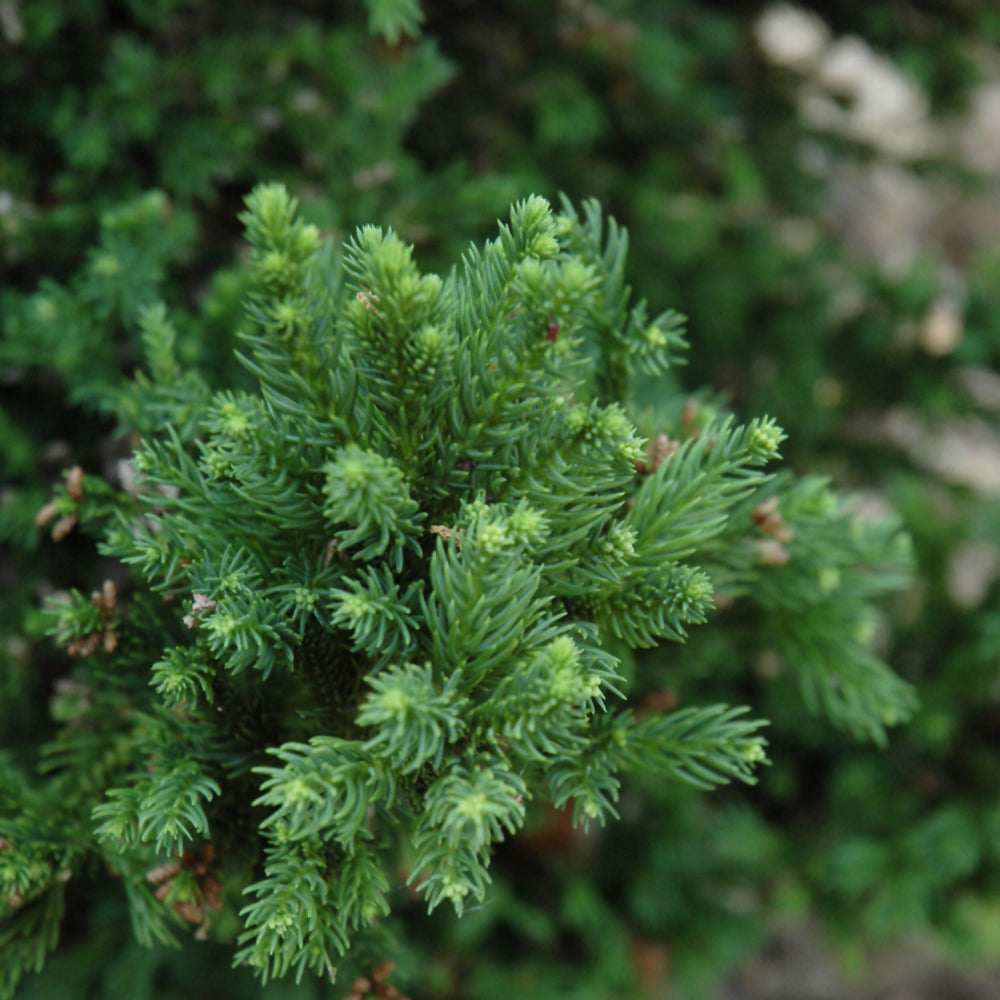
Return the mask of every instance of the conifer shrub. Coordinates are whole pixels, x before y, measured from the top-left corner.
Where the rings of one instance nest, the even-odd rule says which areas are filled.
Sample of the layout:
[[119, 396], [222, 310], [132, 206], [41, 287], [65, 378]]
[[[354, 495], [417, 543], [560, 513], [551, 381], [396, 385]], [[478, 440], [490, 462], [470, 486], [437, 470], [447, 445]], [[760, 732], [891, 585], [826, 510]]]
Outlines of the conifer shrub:
[[492, 849], [522, 831], [531, 810], [567, 810], [574, 827], [614, 819], [629, 774], [707, 789], [735, 780], [750, 783], [765, 757], [762, 723], [739, 704], [636, 702], [657, 687], [637, 651], [682, 641], [722, 601], [747, 600], [794, 657], [805, 704], [854, 734], [877, 740], [913, 710], [913, 691], [868, 650], [873, 598], [899, 584], [908, 557], [898, 528], [849, 519], [821, 481], [768, 474], [783, 436], [772, 420], [690, 422], [685, 437], [647, 439], [629, 414], [634, 380], [676, 364], [684, 346], [676, 313], [650, 318], [624, 284], [626, 234], [591, 202], [580, 216], [567, 202], [558, 215], [538, 196], [518, 202], [496, 240], [469, 249], [447, 278], [419, 273], [410, 248], [393, 233], [368, 225], [332, 255], [280, 184], [254, 190], [244, 214], [253, 274], [239, 359], [257, 382], [253, 390], [211, 392], [199, 374], [178, 367], [170, 318], [160, 305], [142, 311], [147, 370], [119, 394], [120, 427], [136, 440], [134, 489], [116, 492], [99, 478], [73, 473], [45, 516], [82, 520], [103, 534], [102, 552], [131, 566], [129, 577], [49, 605], [47, 630], [75, 661], [60, 687], [57, 730], [43, 751], [43, 781], [11, 761], [3, 776], [4, 996], [55, 942], [68, 891], [96, 863], [119, 878], [139, 940], [167, 940], [186, 924], [235, 942], [235, 960], [268, 978], [336, 975], [337, 967], [394, 947], [384, 919], [407, 892], [461, 912], [488, 899]]
[[[333, 285], [337, 244], [360, 222], [386, 223], [442, 275], [511, 198], [526, 190], [600, 197], [632, 233], [631, 281], [653, 306], [687, 313], [695, 344], [686, 370], [616, 376], [615, 348], [586, 327], [587, 398], [621, 403], [650, 448], [626, 494], [683, 441], [691, 450], [727, 416], [770, 412], [791, 436], [783, 448], [793, 468], [830, 471], [839, 484], [878, 489], [904, 516], [916, 542], [921, 582], [878, 619], [867, 602], [902, 581], [887, 529], [859, 525], [816, 479], [771, 478], [728, 508], [727, 528], [693, 558], [714, 582], [712, 625], [643, 651], [609, 640], [634, 714], [725, 702], [767, 718], [770, 763], [748, 797], [731, 786], [710, 796], [632, 768], [615, 805], [622, 818], [586, 833], [529, 797], [521, 835], [492, 844], [487, 902], [471, 902], [457, 923], [397, 890], [386, 918], [406, 980], [428, 995], [604, 995], [681, 980], [705, 983], [762, 943], [768, 915], [795, 906], [820, 911], [853, 954], [874, 940], [928, 928], [965, 947], [990, 948], [997, 866], [995, 687], [998, 644], [996, 574], [961, 604], [952, 583], [972, 552], [988, 552], [999, 531], [992, 496], [948, 466], [974, 430], [997, 426], [988, 376], [997, 366], [995, 253], [957, 245], [962, 338], [942, 354], [921, 347], [924, 330], [956, 288], [926, 255], [904, 274], [887, 274], [844, 252], [830, 218], [827, 183], [788, 153], [804, 144], [825, 163], [867, 163], [878, 155], [799, 121], [785, 76], [763, 65], [751, 36], [758, 6], [566, 3], [557, 6], [424, 4], [424, 39], [417, 40], [413, 4], [379, 3], [333, 15], [308, 2], [239, 9], [218, 3], [60, 3], [5, 4], [0, 43], [0, 263], [3, 267], [0, 537], [4, 540], [0, 725], [12, 786], [32, 787], [39, 746], [91, 735], [73, 762], [104, 745], [105, 729], [78, 718], [114, 663], [125, 703], [153, 711], [139, 661], [167, 676], [166, 648], [206, 647], [210, 633], [157, 606], [142, 573], [94, 551], [111, 523], [145, 524], [150, 502], [133, 499], [132, 446], [171, 425], [195, 462], [223, 433], [203, 422], [220, 389], [256, 414], [262, 384], [232, 353], [249, 285], [263, 293], [237, 237], [236, 207], [257, 176], [282, 178], [325, 234]], [[219, 978], [231, 955], [204, 942], [182, 954], [131, 947], [120, 882], [98, 879], [89, 809], [140, 757], [87, 783], [73, 770], [38, 795], [42, 813], [60, 796], [81, 820], [75, 875], [66, 884], [62, 952], [24, 991], [49, 998], [87, 976], [111, 997], [124, 976], [189, 997], [248, 980]], [[887, 19], [880, 6], [835, 4], [821, 11], [838, 34], [858, 33], [894, 56], [923, 85], [936, 110], [956, 108], [978, 72], [966, 41], [998, 38], [990, 4]], [[141, 937], [147, 896], [204, 881], [220, 866], [198, 853], [156, 866], [142, 844], [130, 886], [161, 869], [135, 898]], [[881, 711], [900, 695], [868, 654], [872, 647], [924, 694], [913, 724], [879, 750], [844, 735], [882, 736]], [[84, 662], [68, 661], [41, 633], [52, 624], [35, 610], [54, 587], [80, 591], [57, 635]], [[205, 905], [216, 937], [233, 940], [253, 852], [218, 913]], [[141, 607], [151, 626], [129, 624], [135, 646], [102, 652], [124, 632], [110, 578], [131, 616]], [[215, 845], [229, 811], [219, 776], [220, 793], [202, 806]], [[889, 403], [909, 416], [902, 438], [876, 434]], [[389, 952], [367, 944], [357, 932], [351, 952], [368, 972]], [[955, 164], [924, 160], [913, 169], [924, 177], [955, 176]], [[841, 695], [853, 675], [888, 690]], [[75, 465], [59, 495], [51, 507], [50, 482]], [[293, 658], [307, 637], [278, 632]], [[20, 790], [0, 811], [19, 816]], [[566, 612], [598, 625], [582, 604]], [[151, 513], [178, 516], [160, 497]], [[487, 474], [475, 468], [466, 499]], [[168, 496], [180, 473], [163, 472]]]

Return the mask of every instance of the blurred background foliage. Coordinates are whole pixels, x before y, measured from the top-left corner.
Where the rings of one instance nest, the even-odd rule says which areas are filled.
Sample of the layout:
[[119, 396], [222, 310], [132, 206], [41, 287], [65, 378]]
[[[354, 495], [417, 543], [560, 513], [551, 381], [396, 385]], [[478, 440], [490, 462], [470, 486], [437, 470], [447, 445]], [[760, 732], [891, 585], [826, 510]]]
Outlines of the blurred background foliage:
[[[395, 982], [418, 998], [715, 996], [719, 976], [752, 958], [777, 920], [818, 915], [848, 964], [858, 966], [871, 946], [903, 935], [929, 935], [969, 959], [1000, 956], [1000, 260], [1000, 14], [989, 0], [844, 0], [810, 5], [649, 0], [427, 0], [423, 3], [263, 2], [247, 6], [207, 0], [0, 0], [0, 463], [0, 581], [0, 727], [7, 759], [29, 764], [67, 697], [65, 658], [37, 635], [36, 608], [55, 590], [95, 587], [116, 573], [76, 531], [55, 544], [34, 520], [64, 469], [77, 465], [118, 485], [128, 473], [129, 442], [116, 440], [109, 414], [139, 360], [138, 310], [158, 298], [173, 310], [181, 362], [198, 365], [215, 388], [239, 384], [231, 337], [245, 274], [236, 215], [249, 188], [263, 178], [284, 181], [325, 234], [339, 240], [364, 221], [393, 226], [431, 271], [489, 232], [511, 201], [528, 193], [598, 198], [631, 232], [630, 272], [637, 294], [688, 315], [692, 362], [678, 377], [697, 406], [775, 415], [789, 434], [785, 452], [795, 469], [829, 474], [866, 512], [899, 511], [916, 541], [919, 577], [879, 622], [880, 649], [922, 695], [919, 717], [884, 749], [853, 743], [802, 708], [780, 658], [737, 604], [719, 609], [719, 629], [649, 658], [662, 683], [646, 697], [661, 707], [704, 696], [752, 702], [771, 718], [771, 765], [756, 788], [700, 796], [678, 788], [634, 788], [622, 804], [623, 822], [583, 837], [559, 814], [539, 813], [529, 834], [499, 851], [491, 901], [465, 918], [403, 914]], [[347, 996], [350, 984], [258, 987], [207, 941], [177, 953], [137, 948], [112, 888], [81, 894], [46, 973], [24, 986], [24, 997]], [[669, 434], [683, 417], [660, 409], [663, 386], [651, 382], [642, 403]]]

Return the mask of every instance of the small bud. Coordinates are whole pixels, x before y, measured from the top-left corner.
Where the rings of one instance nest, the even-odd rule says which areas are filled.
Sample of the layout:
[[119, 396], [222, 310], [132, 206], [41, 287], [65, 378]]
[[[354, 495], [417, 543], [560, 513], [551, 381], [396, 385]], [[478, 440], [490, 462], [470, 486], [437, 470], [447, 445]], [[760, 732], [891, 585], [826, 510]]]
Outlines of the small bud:
[[51, 536], [54, 541], [58, 542], [66, 538], [77, 524], [79, 520], [79, 516], [78, 512], [74, 511], [65, 515], [58, 520], [53, 527], [51, 532]]
[[615, 524], [608, 532], [602, 544], [602, 551], [608, 558], [623, 561], [628, 559], [635, 554], [636, 531], [621, 524]]
[[173, 905], [173, 908], [183, 920], [191, 924], [200, 924], [204, 917], [203, 907], [198, 903], [191, 901], [179, 901]]
[[770, 497], [756, 506], [753, 512], [753, 519], [755, 524], [761, 524], [776, 513], [778, 508], [779, 498], [775, 495]]
[[787, 564], [790, 560], [790, 555], [787, 549], [778, 541], [772, 538], [766, 538], [755, 541], [755, 546], [759, 559], [765, 564], [776, 567]]
[[749, 446], [749, 450], [752, 457], [762, 461], [767, 461], [779, 457], [779, 447], [785, 436], [782, 430], [769, 417], [762, 420], [755, 420], [751, 426]]
[[755, 507], [752, 517], [754, 523], [762, 533], [784, 544], [788, 544], [794, 540], [795, 533], [786, 523], [778, 510], [779, 498], [775, 495]]
[[589, 415], [586, 407], [580, 404], [573, 404], [566, 413], [565, 421], [567, 430], [571, 433], [576, 433], [582, 430], [588, 423]]
[[93, 266], [95, 273], [102, 277], [109, 278], [117, 276], [122, 271], [122, 264], [120, 259], [113, 254], [105, 252], [97, 255], [93, 260]]
[[66, 482], [66, 490], [68, 495], [74, 500], [78, 502], [83, 498], [82, 482], [83, 480], [83, 470], [81, 466], [77, 465], [72, 468], [67, 475]]
[[37, 511], [35, 518], [35, 524], [39, 527], [44, 527], [56, 517], [58, 513], [58, 507], [56, 501], [50, 501]]
[[526, 501], [521, 501], [508, 517], [506, 525], [508, 532], [515, 541], [520, 544], [529, 544], [539, 541], [547, 535], [549, 528], [548, 522], [544, 515], [530, 506]]
[[542, 197], [534, 195], [515, 205], [511, 213], [511, 227], [515, 234], [523, 238], [525, 251], [528, 257], [543, 259], [554, 257], [559, 252], [559, 246], [556, 236], [556, 226], [549, 203]]
[[311, 224], [305, 224], [298, 227], [295, 233], [293, 248], [296, 256], [303, 261], [318, 251], [322, 243], [320, 233], [317, 227]]
[[305, 586], [300, 586], [295, 588], [293, 595], [293, 601], [297, 607], [310, 613], [315, 607], [318, 597], [317, 591]]
[[701, 410], [697, 401], [689, 398], [685, 402], [682, 409], [680, 421], [681, 432], [681, 436], [685, 438], [697, 437], [699, 432], [699, 428], [701, 421]]
[[644, 335], [644, 339], [649, 347], [654, 349], [658, 349], [666, 346], [668, 341], [666, 336], [658, 325], [654, 323], [645, 330]]
[[677, 452], [681, 446], [681, 441], [670, 439], [665, 433], [660, 433], [651, 441], [647, 443], [646, 450], [647, 458], [638, 460], [634, 464], [637, 472], [642, 475], [654, 474], [659, 469], [665, 460]]
[[152, 884], [157, 885], [169, 880], [173, 878], [181, 872], [181, 866], [175, 861], [170, 861], [149, 870], [146, 874], [146, 880]]
[[886, 705], [880, 712], [880, 719], [885, 726], [890, 727], [897, 725], [901, 720], [901, 714], [895, 709]]
[[396, 963], [391, 960], [384, 960], [371, 972], [371, 979], [378, 983], [383, 982], [396, 969]]
[[69, 642], [66, 648], [67, 653], [72, 657], [79, 656], [85, 658], [91, 656], [97, 649], [100, 643], [101, 637], [99, 633], [92, 633], [88, 635]]
[[425, 368], [430, 368], [441, 358], [445, 345], [445, 335], [438, 326], [431, 324], [426, 324], [419, 331], [414, 341], [416, 356], [418, 367]]
[[654, 713], [668, 713], [676, 710], [680, 702], [677, 692], [672, 689], [654, 689], [646, 694], [642, 700], [642, 707]]
[[510, 544], [511, 540], [508, 533], [501, 524], [487, 524], [479, 531], [478, 541], [481, 551], [488, 556], [496, 556]]
[[218, 877], [211, 873], [207, 873], [199, 879], [199, 885], [203, 894], [205, 905], [216, 912], [221, 911], [223, 907], [222, 890], [222, 884]]

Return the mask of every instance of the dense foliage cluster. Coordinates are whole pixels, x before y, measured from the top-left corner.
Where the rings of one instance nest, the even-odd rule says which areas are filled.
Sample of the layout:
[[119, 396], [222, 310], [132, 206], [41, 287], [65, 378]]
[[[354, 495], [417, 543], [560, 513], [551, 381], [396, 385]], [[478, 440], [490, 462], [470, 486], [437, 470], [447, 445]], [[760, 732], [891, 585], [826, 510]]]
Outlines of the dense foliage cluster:
[[[90, 602], [80, 593], [52, 611], [52, 633], [85, 662], [73, 673], [77, 700], [46, 756], [56, 775], [48, 789], [10, 791], [21, 819], [5, 829], [9, 978], [51, 940], [66, 882], [93, 850], [126, 879], [136, 927], [163, 936], [169, 912], [200, 924], [236, 885], [246, 897], [238, 958], [269, 975], [333, 972], [352, 935], [385, 913], [400, 858], [430, 906], [484, 900], [491, 846], [523, 827], [529, 802], [571, 805], [575, 824], [615, 814], [621, 772], [637, 768], [708, 788], [736, 777], [747, 782], [764, 754], [759, 724], [720, 704], [636, 717], [616, 704], [641, 677], [614, 654], [683, 638], [712, 608], [712, 569], [733, 588], [745, 587], [781, 621], [800, 611], [788, 640], [819, 647], [798, 651], [804, 689], [832, 718], [876, 738], [910, 711], [911, 692], [864, 650], [864, 620], [874, 581], [858, 578], [858, 558], [800, 550], [794, 531], [837, 522], [835, 503], [808, 480], [763, 497], [762, 465], [776, 456], [782, 433], [769, 421], [708, 423], [661, 455], [647, 453], [620, 400], [605, 401], [601, 390], [665, 371], [682, 342], [672, 313], [651, 321], [624, 288], [625, 235], [596, 209], [555, 216], [540, 197], [517, 204], [497, 240], [469, 252], [448, 279], [421, 274], [396, 234], [366, 226], [333, 262], [280, 185], [253, 193], [245, 217], [253, 270], [245, 364], [258, 380], [259, 394], [226, 390], [206, 399], [199, 379], [177, 377], [170, 322], [159, 306], [142, 313], [151, 373], [135, 385], [149, 406], [137, 409], [136, 496], [109, 500], [107, 552], [135, 565], [148, 586], [123, 611], [112, 584]], [[77, 476], [48, 516], [86, 515], [87, 480]], [[206, 858], [200, 876], [155, 887], [169, 858]], [[31, 823], [43, 811], [74, 837], [61, 843]], [[158, 702], [141, 699], [146, 660]], [[85, 783], [79, 773], [84, 749], [96, 761]], [[79, 790], [69, 801], [61, 784], [68, 769]], [[753, 518], [732, 516], [751, 503]]]
[[[128, 942], [160, 940], [172, 919], [240, 947], [271, 974], [304, 958], [288, 946], [253, 951], [276, 896], [240, 890], [300, 872], [308, 836], [282, 854], [286, 824], [307, 824], [308, 804], [268, 821], [309, 754], [372, 809], [351, 836], [335, 837], [344, 816], [312, 817], [331, 874], [357, 845], [392, 912], [367, 926], [378, 900], [353, 897], [354, 926], [312, 928], [333, 955], [346, 936], [369, 994], [389, 997], [388, 955], [402, 984], [425, 996], [568, 996], [707, 984], [763, 941], [766, 913], [807, 907], [823, 915], [850, 955], [879, 938], [932, 928], [966, 949], [995, 950], [992, 891], [1000, 882], [996, 808], [997, 552], [997, 299], [989, 46], [1000, 41], [993, 5], [705, 4], [689, 0], [476, 5], [378, 0], [335, 11], [309, 0], [240, 9], [206, 0], [111, 3], [0, 3], [0, 287], [2, 624], [0, 699], [6, 983], [62, 945], [23, 995], [167, 996], [262, 989], [226, 970], [232, 952], [207, 941], [177, 957]], [[631, 231], [630, 280], [653, 307], [685, 313], [694, 348], [682, 373], [678, 315], [634, 313], [622, 283], [624, 232], [564, 203], [547, 256], [516, 249], [517, 213], [499, 240], [481, 244], [507, 206], [531, 191], [599, 199]], [[444, 804], [478, 778], [481, 753], [508, 766], [506, 810], [483, 820], [456, 882], [417, 873], [456, 819], [439, 804], [436, 842], [416, 821], [438, 779]], [[750, 796], [662, 781], [663, 768], [712, 783], [725, 772], [666, 748], [703, 732], [757, 746], [748, 717], [699, 707], [726, 703], [768, 719], [768, 759]], [[602, 749], [590, 811], [621, 814], [584, 835], [569, 824], [588, 801], [541, 761], [617, 731], [625, 719], [656, 753]], [[863, 504], [835, 499], [822, 478], [768, 475], [749, 460], [746, 419], [766, 411], [786, 430], [790, 465], [863, 489]], [[505, 641], [477, 611], [477, 630], [434, 642], [473, 596], [460, 573], [491, 581], [481, 598], [525, 619]], [[299, 200], [304, 223], [263, 223], [260, 188], [248, 218], [249, 254], [234, 220], [259, 180], [280, 179]], [[499, 664], [482, 663], [473, 695], [448, 672], [460, 648], [496, 641], [524, 670], [501, 689]], [[856, 518], [898, 509], [916, 543], [918, 582], [892, 604], [871, 602], [904, 586], [906, 557], [894, 522]], [[665, 562], [641, 557], [665, 518], [661, 488], [679, 505]], [[476, 341], [474, 316], [502, 285], [517, 303]], [[389, 784], [350, 785], [358, 750], [381, 762]], [[579, 685], [562, 703], [536, 693], [571, 661]], [[516, 732], [490, 715], [494, 696], [525, 706]], [[459, 897], [472, 894], [458, 923], [425, 903]], [[317, 688], [316, 663], [342, 662], [333, 691]], [[876, 83], [892, 96], [893, 128], [879, 126]], [[397, 723], [410, 703], [426, 708], [425, 725]], [[323, 996], [363, 995], [343, 975]], [[883, 729], [916, 712], [886, 745]], [[316, 892], [349, 892], [341, 877]]]

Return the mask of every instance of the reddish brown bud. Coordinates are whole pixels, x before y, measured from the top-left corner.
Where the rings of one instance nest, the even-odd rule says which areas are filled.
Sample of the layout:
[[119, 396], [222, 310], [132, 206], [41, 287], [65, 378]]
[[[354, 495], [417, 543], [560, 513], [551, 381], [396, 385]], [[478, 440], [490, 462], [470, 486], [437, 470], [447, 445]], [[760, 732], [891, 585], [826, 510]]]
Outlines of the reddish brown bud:
[[762, 524], [777, 513], [779, 498], [775, 495], [770, 497], [756, 506], [753, 512], [753, 520], [755, 524]]
[[670, 439], [665, 433], [661, 433], [647, 444], [648, 461], [639, 460], [634, 463], [637, 472], [641, 474], [651, 474], [656, 472], [667, 458], [675, 454], [680, 449], [681, 441]]
[[83, 497], [82, 483], [83, 477], [83, 470], [81, 466], [77, 465], [72, 468], [67, 475], [66, 482], [66, 490], [68, 495], [75, 501], [79, 502]]
[[752, 517], [754, 523], [764, 534], [781, 543], [787, 544], [794, 540], [794, 532], [784, 520], [778, 509], [778, 496], [772, 496], [755, 507]]
[[199, 883], [205, 899], [205, 904], [211, 909], [217, 911], [221, 911], [223, 905], [222, 898], [222, 884], [218, 877], [211, 873], [202, 877]]
[[384, 981], [394, 970], [396, 966], [395, 962], [391, 960], [385, 960], [376, 967], [371, 973], [371, 977], [374, 981], [379, 983]]
[[39, 527], [44, 527], [56, 517], [58, 513], [58, 507], [54, 500], [48, 502], [39, 509], [35, 517], [35, 524]]
[[178, 902], [173, 905], [173, 909], [187, 922], [193, 924], [199, 924], [203, 921], [204, 913], [203, 909], [200, 904], [193, 902], [186, 901], [184, 902]]
[[680, 421], [682, 436], [686, 438], [696, 436], [697, 432], [696, 424], [699, 412], [699, 404], [693, 399], [689, 399], [685, 401], [682, 409]]
[[80, 656], [85, 658], [91, 656], [97, 649], [101, 641], [101, 635], [98, 633], [91, 633], [91, 634], [81, 637], [70, 642], [67, 646], [67, 653], [71, 656]]
[[176, 861], [170, 861], [149, 870], [146, 874], [146, 880], [153, 884], [158, 884], [173, 878], [181, 872], [181, 867]]
[[648, 692], [642, 699], [642, 707], [654, 713], [667, 713], [675, 710], [679, 704], [679, 697], [676, 691], [669, 689], [659, 689]]
[[78, 512], [74, 511], [58, 519], [52, 529], [51, 534], [52, 539], [57, 542], [62, 541], [73, 529], [79, 521], [79, 516]]
[[669, 948], [665, 943], [650, 939], [635, 939], [632, 944], [632, 961], [636, 972], [646, 991], [651, 995], [662, 994], [669, 979], [671, 962]]

